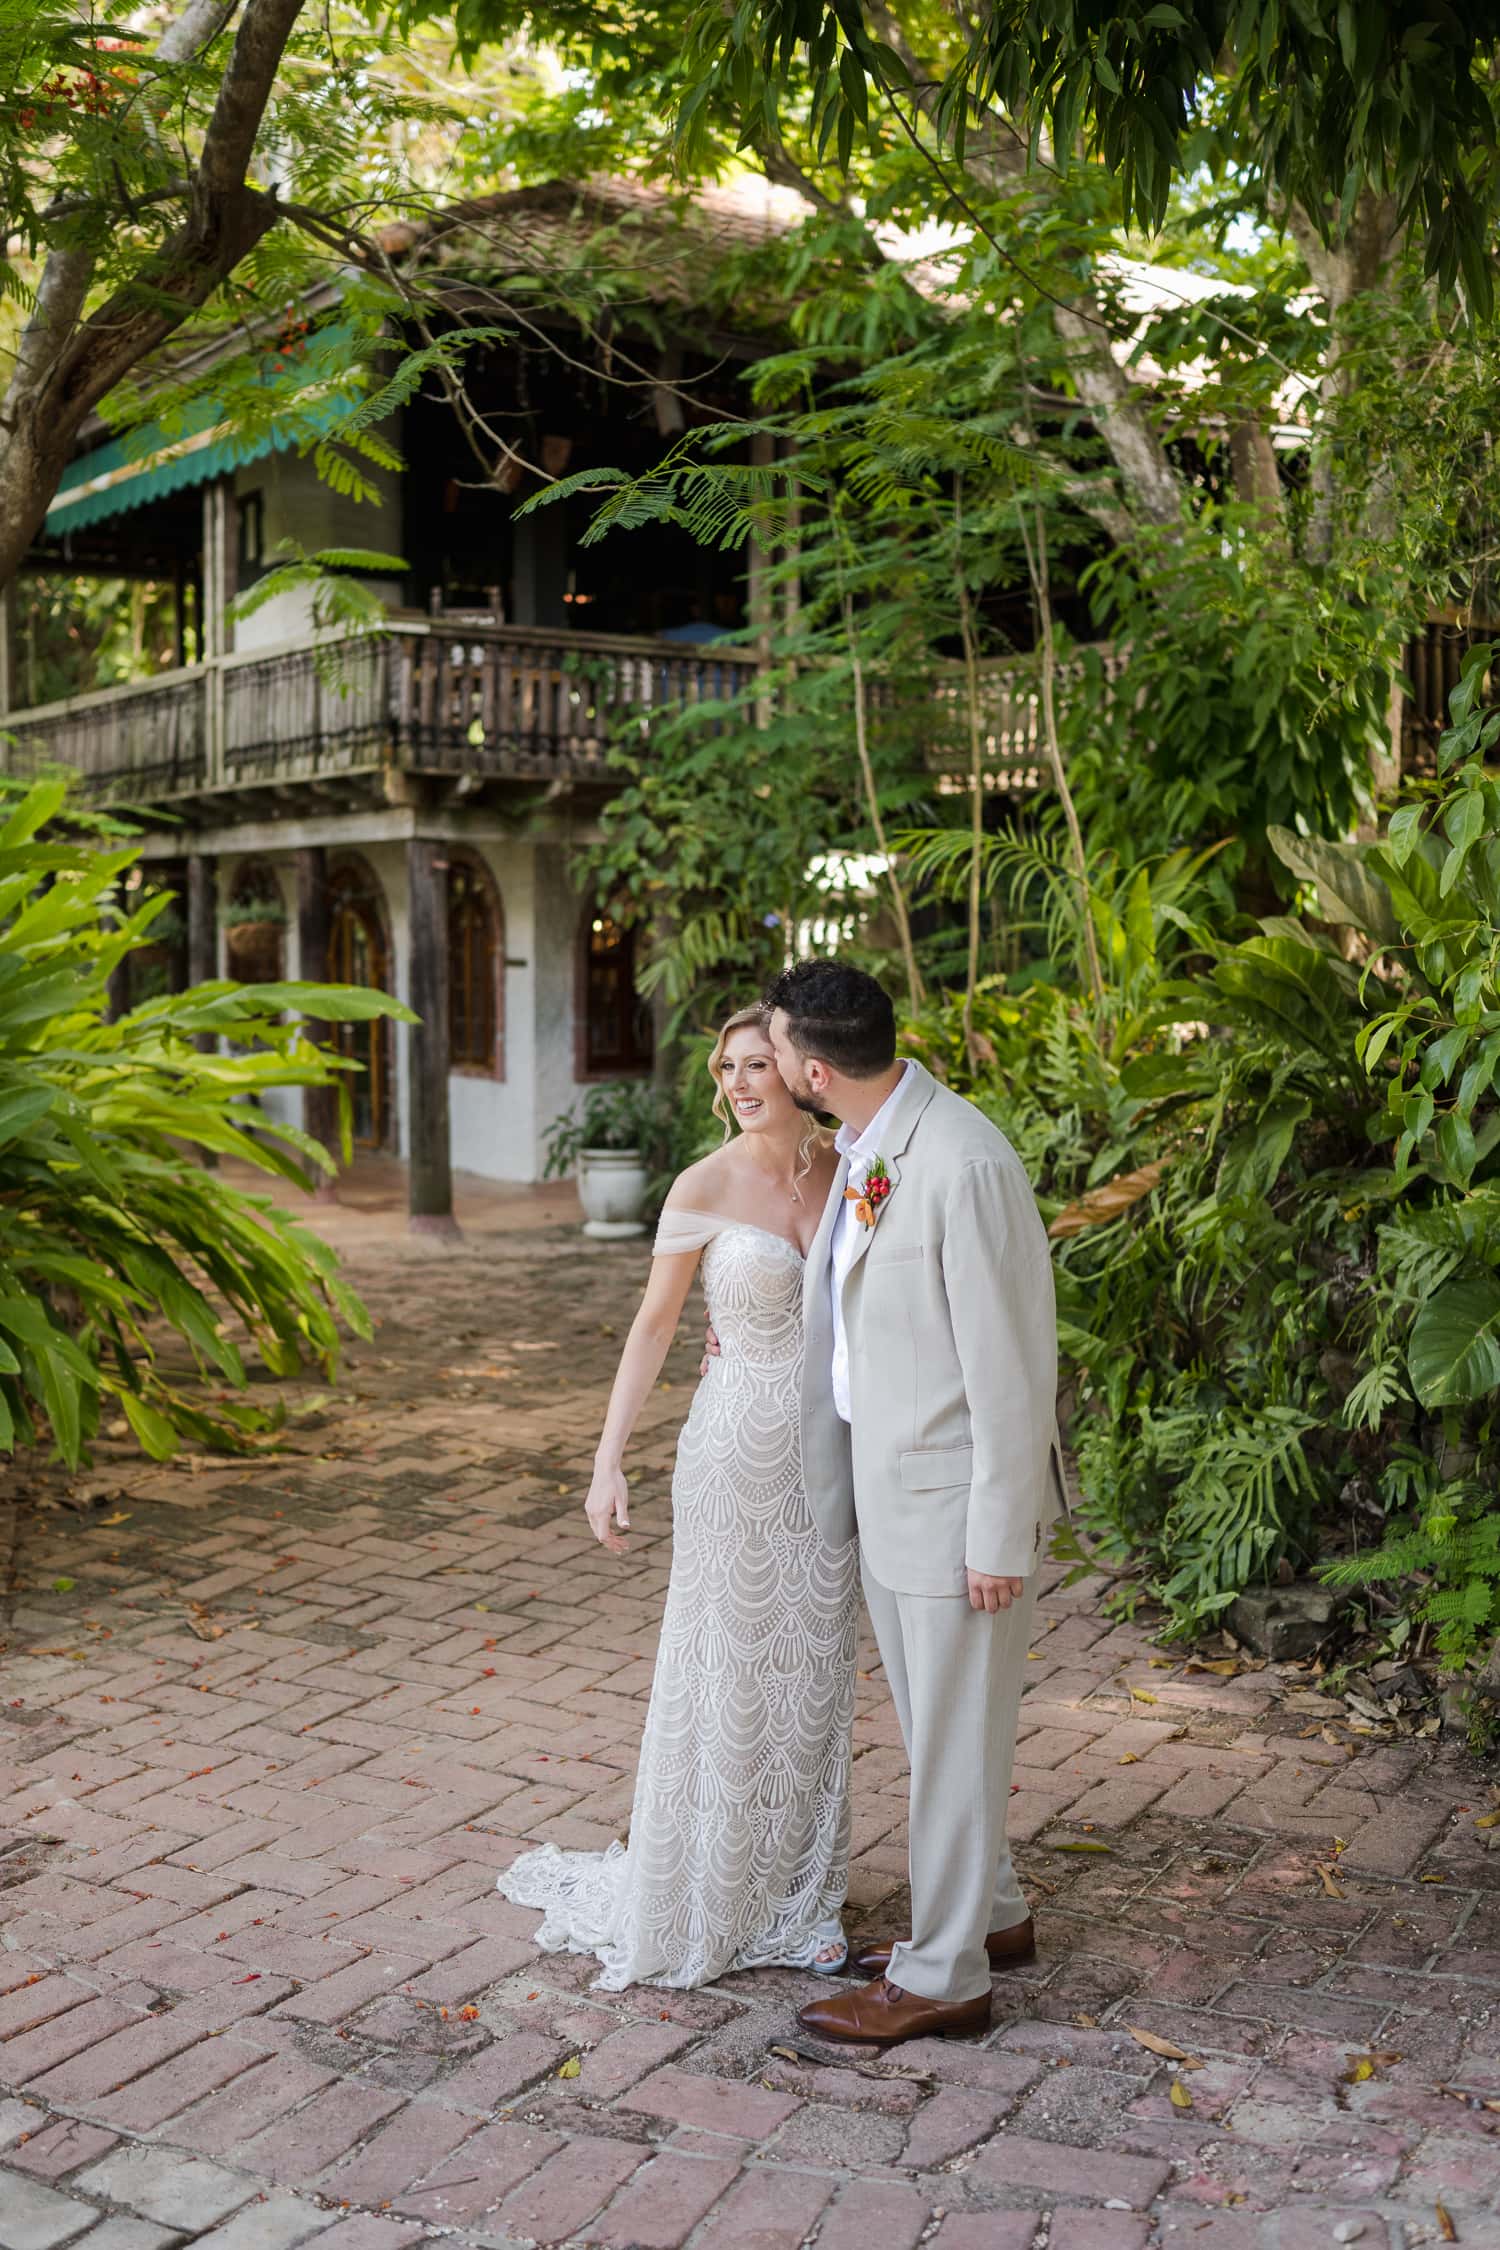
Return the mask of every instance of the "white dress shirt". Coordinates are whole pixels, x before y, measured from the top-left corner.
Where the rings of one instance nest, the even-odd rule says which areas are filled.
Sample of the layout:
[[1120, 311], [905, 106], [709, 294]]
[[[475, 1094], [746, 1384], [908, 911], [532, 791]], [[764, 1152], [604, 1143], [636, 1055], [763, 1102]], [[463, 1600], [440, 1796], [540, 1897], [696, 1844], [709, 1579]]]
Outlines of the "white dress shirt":
[[[836, 1410], [845, 1423], [852, 1422], [848, 1344], [842, 1309], [843, 1285], [853, 1261], [858, 1238], [852, 1203], [844, 1200], [835, 1218], [830, 1239], [830, 1279], [833, 1331], [832, 1388]], [[881, 1139], [893, 1108], [915, 1065], [908, 1059], [899, 1080], [869, 1125], [857, 1135], [847, 1124], [841, 1126], [833, 1144], [839, 1155], [848, 1157], [849, 1169], [846, 1187], [863, 1189], [869, 1164], [881, 1153]]]

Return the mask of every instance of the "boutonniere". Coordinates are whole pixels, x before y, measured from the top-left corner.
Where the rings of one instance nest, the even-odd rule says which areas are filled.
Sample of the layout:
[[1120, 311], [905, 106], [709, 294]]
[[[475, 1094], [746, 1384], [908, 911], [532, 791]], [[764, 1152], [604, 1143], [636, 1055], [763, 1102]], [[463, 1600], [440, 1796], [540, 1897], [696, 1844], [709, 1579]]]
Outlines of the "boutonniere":
[[847, 1187], [844, 1192], [846, 1201], [854, 1202], [856, 1221], [863, 1226], [871, 1229], [876, 1225], [881, 1208], [892, 1191], [893, 1184], [883, 1159], [877, 1155], [868, 1166], [862, 1188]]

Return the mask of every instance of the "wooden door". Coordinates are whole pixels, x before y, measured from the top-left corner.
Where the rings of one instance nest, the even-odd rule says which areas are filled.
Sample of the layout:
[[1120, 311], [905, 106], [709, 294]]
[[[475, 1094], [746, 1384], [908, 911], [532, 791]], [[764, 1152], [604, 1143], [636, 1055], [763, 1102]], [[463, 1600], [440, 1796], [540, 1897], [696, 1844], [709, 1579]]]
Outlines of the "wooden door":
[[[373, 889], [373, 878], [361, 870], [341, 869], [333, 876], [328, 969], [329, 981], [385, 992], [391, 991], [389, 953], [378, 896]], [[364, 1022], [339, 1024], [333, 1027], [336, 1049], [362, 1066], [348, 1080], [353, 1109], [353, 1135], [357, 1144], [381, 1149], [390, 1145], [391, 1109], [391, 1024], [384, 1018]]]

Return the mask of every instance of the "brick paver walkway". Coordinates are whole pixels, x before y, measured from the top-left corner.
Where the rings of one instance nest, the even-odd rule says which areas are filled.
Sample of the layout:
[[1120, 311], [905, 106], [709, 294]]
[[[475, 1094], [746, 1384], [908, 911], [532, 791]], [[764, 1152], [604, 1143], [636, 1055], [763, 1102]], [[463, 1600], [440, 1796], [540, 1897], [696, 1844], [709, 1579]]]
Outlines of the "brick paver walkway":
[[[588, 1965], [532, 1950], [533, 1916], [499, 1900], [492, 1878], [527, 1838], [602, 1846], [624, 1826], [669, 1550], [665, 1484], [693, 1356], [685, 1337], [640, 1448], [634, 1549], [617, 1565], [589, 1541], [577, 1505], [614, 1355], [642, 1275], [640, 1248], [587, 1246], [563, 1223], [567, 1202], [474, 1196], [463, 1249], [408, 1245], [367, 1174], [358, 1208], [322, 1212], [382, 1324], [279, 1455], [145, 1467], [119, 1453], [73, 1487], [86, 1510], [19, 1508], [0, 1737], [0, 2237], [2, 2250], [158, 2250], [191, 2239], [225, 2250], [393, 2250], [427, 2241], [724, 2250], [1135, 2250], [1146, 2243], [1238, 2250], [1345, 2242], [1500, 2244], [1500, 1914], [1484, 1775], [1408, 1743], [1359, 1743], [1336, 1710], [1268, 1673], [1197, 1672], [1101, 1616], [1097, 1583], [1051, 1593], [1038, 1631], [1013, 1810], [1043, 1947], [1036, 1967], [997, 1982], [994, 2031], [979, 2043], [926, 2043], [885, 2057], [797, 2055], [788, 2038], [812, 1977], [764, 1972], [696, 1994], [590, 1992]], [[902, 1918], [904, 1764], [872, 1649], [859, 1694], [852, 1925], [888, 1929]]]

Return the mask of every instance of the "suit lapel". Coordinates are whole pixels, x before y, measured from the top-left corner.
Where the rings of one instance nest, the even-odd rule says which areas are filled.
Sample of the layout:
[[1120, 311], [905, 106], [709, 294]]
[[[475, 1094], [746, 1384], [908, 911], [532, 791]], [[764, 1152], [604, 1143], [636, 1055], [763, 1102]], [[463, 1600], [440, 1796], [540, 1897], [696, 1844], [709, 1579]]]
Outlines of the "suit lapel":
[[[887, 1126], [882, 1130], [881, 1144], [874, 1153], [883, 1158], [892, 1184], [891, 1193], [884, 1208], [888, 1208], [899, 1189], [901, 1162], [920, 1118], [932, 1097], [936, 1082], [918, 1062], [914, 1064], [899, 1093]], [[858, 1226], [853, 1256], [845, 1277], [845, 1287], [867, 1253], [881, 1220], [877, 1218], [876, 1226]], [[843, 1167], [846, 1184], [848, 1167]]]
[[833, 1226], [843, 1202], [843, 1191], [848, 1175], [848, 1159], [840, 1156], [816, 1234], [807, 1255], [804, 1271], [804, 1326], [810, 1334], [817, 1329], [828, 1305], [828, 1276]]

